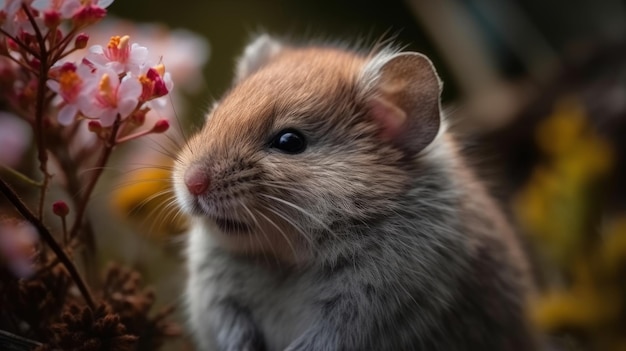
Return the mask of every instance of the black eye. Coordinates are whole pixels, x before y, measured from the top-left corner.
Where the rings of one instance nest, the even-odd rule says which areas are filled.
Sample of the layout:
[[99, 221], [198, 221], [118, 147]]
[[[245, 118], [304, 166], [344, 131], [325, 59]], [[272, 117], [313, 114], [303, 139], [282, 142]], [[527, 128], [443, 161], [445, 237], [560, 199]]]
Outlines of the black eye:
[[304, 136], [299, 131], [292, 129], [285, 129], [276, 134], [271, 143], [269, 147], [275, 148], [289, 154], [297, 154], [303, 152], [306, 148], [306, 140]]

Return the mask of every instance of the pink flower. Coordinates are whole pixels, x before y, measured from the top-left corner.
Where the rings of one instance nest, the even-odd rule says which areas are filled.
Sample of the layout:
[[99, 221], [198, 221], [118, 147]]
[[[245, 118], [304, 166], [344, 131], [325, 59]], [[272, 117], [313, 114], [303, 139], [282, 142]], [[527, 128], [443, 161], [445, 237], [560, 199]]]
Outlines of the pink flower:
[[22, 159], [22, 157], [29, 147], [31, 143], [32, 135], [31, 129], [27, 122], [10, 113], [0, 112], [0, 164], [12, 167], [16, 167]]
[[80, 0], [82, 5], [76, 10], [72, 16], [72, 19], [76, 27], [83, 27], [94, 23], [100, 20], [105, 17], [106, 13], [106, 9], [114, 0]]
[[0, 0], [0, 12], [2, 12], [6, 14], [7, 18], [9, 18], [15, 15], [18, 11], [23, 3], [27, 4], [33, 1], [15, 0]]
[[57, 14], [62, 19], [70, 19], [78, 10], [82, 6], [81, 1], [77, 0], [34, 0], [31, 7], [47, 15]]
[[38, 234], [35, 228], [28, 222], [8, 219], [0, 222], [0, 258], [17, 277], [23, 278], [27, 278], [33, 275], [35, 271], [33, 263], [36, 253], [36, 246], [38, 239]]
[[[22, 4], [29, 5], [33, 0], [0, 0], [0, 17], [2, 20], [0, 23], [3, 30], [15, 37], [24, 32], [31, 34], [35, 33], [32, 25], [23, 9], [21, 8]], [[43, 19], [38, 17], [34, 19], [39, 26], [43, 24]]]
[[104, 48], [100, 45], [95, 45], [90, 48], [91, 53], [87, 55], [87, 59], [97, 64], [110, 68], [114, 71], [119, 74], [126, 72], [130, 72], [134, 74], [138, 74], [140, 70], [146, 63], [148, 56], [148, 49], [135, 43], [131, 45], [129, 36], [114, 36], [110, 38], [108, 45]]
[[85, 84], [86, 88], [83, 92], [86, 98], [80, 100], [80, 111], [87, 117], [99, 119], [103, 127], [111, 126], [115, 121], [119, 113], [120, 119], [129, 116], [139, 104], [139, 98], [142, 92], [142, 86], [138, 79], [130, 74], [125, 75], [120, 81], [119, 74], [107, 67], [97, 67], [93, 73], [83, 79]]
[[49, 88], [60, 96], [62, 100], [61, 104], [63, 105], [59, 111], [57, 116], [59, 123], [66, 126], [72, 123], [79, 112], [79, 106], [85, 104], [86, 97], [83, 93], [84, 83], [84, 77], [91, 75], [91, 68], [85, 64], [77, 66], [72, 63], [65, 63], [56, 71], [51, 72], [51, 75], [57, 76], [57, 80], [48, 80], [47, 84]]
[[140, 99], [142, 101], [152, 101], [160, 107], [167, 102], [159, 98], [163, 97], [169, 93], [173, 87], [173, 82], [169, 73], [170, 72], [165, 72], [165, 67], [162, 63], [156, 66], [148, 68], [145, 74], [143, 74], [138, 78], [142, 85], [142, 93]]

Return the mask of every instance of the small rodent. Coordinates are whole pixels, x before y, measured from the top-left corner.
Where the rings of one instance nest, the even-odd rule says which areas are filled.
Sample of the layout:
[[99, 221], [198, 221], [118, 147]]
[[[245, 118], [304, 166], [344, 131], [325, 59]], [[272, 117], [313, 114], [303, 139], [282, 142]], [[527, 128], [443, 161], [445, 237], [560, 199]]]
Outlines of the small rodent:
[[525, 304], [533, 287], [526, 259], [512, 230], [482, 185], [467, 168], [441, 118], [440, 92], [443, 86], [429, 59], [421, 54], [385, 48], [364, 52], [320, 45], [302, 46], [289, 45], [263, 34], [248, 45], [238, 63], [234, 85], [211, 110], [202, 129], [181, 149], [173, 176], [178, 204], [193, 217], [188, 240], [188, 277], [186, 301], [191, 332], [200, 350], [483, 350], [537, 350], [537, 339], [525, 315]]

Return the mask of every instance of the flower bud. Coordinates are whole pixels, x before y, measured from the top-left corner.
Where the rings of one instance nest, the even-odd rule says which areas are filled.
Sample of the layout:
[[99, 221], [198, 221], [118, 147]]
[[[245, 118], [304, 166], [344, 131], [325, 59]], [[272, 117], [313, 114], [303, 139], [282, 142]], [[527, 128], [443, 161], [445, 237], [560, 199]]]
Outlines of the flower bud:
[[82, 6], [76, 11], [72, 17], [73, 22], [76, 27], [82, 27], [90, 25], [95, 23], [99, 21], [104, 18], [107, 12], [104, 8], [99, 7], [95, 5], [88, 5], [90, 4]]
[[150, 108], [145, 107], [137, 110], [133, 112], [129, 118], [130, 123], [135, 126], [142, 126], [145, 122], [146, 118], [146, 114], [150, 111]]
[[88, 130], [91, 132], [96, 133], [100, 133], [102, 130], [102, 126], [100, 122], [95, 120], [93, 120], [88, 122]]
[[77, 35], [74, 42], [74, 47], [77, 49], [82, 49], [86, 47], [88, 43], [89, 37], [90, 36], [85, 33], [81, 33]]
[[152, 129], [152, 132], [155, 133], [163, 133], [168, 130], [170, 126], [168, 121], [166, 119], [162, 119], [157, 121]]
[[30, 61], [30, 65], [33, 69], [37, 70], [39, 69], [41, 64], [40, 60], [36, 58], [32, 58]]
[[8, 38], [5, 40], [7, 41], [7, 45], [8, 49], [12, 50], [13, 51], [17, 51], [21, 48], [20, 47], [17, 42], [12, 39]]
[[68, 215], [70, 211], [68, 206], [64, 201], [60, 200], [53, 203], [52, 208], [54, 214], [60, 217], [64, 217]]
[[45, 11], [43, 16], [44, 18], [44, 23], [46, 27], [51, 28], [56, 28], [61, 22], [61, 14], [57, 11], [51, 10], [53, 11]]

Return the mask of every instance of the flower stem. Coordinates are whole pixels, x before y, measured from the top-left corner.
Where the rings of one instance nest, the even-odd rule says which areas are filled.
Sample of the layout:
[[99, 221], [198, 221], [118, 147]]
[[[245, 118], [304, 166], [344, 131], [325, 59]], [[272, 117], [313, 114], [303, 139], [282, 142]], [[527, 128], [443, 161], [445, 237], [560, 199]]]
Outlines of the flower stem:
[[64, 52], [71, 41], [71, 40], [76, 33], [77, 29], [76, 28], [72, 28], [72, 30], [60, 41], [51, 49], [54, 53], [53, 60], [56, 61], [66, 56]]
[[[116, 140], [121, 124], [121, 122], [119, 114], [111, 129], [109, 138], [104, 146], [101, 154], [95, 166], [93, 175], [88, 183], [83, 196], [77, 207], [77, 212], [74, 223], [70, 232], [69, 239], [72, 240], [76, 237], [81, 227], [86, 210], [88, 202], [96, 184], [102, 173], [116, 144]], [[83, 238], [86, 239], [87, 249], [92, 250], [94, 248], [89, 246], [93, 243], [94, 239], [92, 238]]]
[[3, 55], [3, 56], [11, 60], [17, 64], [24, 69], [36, 75], [40, 74], [39, 73], [36, 69], [35, 71], [34, 69], [23, 62], [17, 59], [9, 54]]
[[10, 167], [4, 165], [0, 165], [0, 169], [4, 170], [8, 173], [11, 174], [16, 178], [25, 183], [38, 187], [42, 187], [43, 183], [42, 182], [38, 182], [32, 179], [26, 175]]
[[133, 140], [141, 137], [147, 135], [152, 134], [153, 132], [151, 129], [143, 131], [133, 134], [122, 137], [117, 140], [117, 144], [119, 144]]
[[92, 297], [87, 287], [75, 266], [39, 218], [32, 213], [22, 201], [19, 197], [4, 180], [0, 178], [0, 190], [4, 195], [12, 204], [22, 216], [36, 228], [44, 242], [50, 247], [60, 261], [65, 267], [84, 298], [86, 303], [92, 310], [96, 308]]
[[63, 241], [64, 245], [67, 245], [69, 241], [68, 236], [67, 226], [66, 222], [66, 216], [61, 216], [62, 225], [63, 235]]
[[34, 57], [38, 59], [39, 59], [39, 55], [29, 47], [7, 32], [4, 29], [0, 28], [0, 34], [3, 34], [5, 37], [10, 39], [18, 45], [23, 50], [30, 54]]
[[43, 211], [47, 189], [50, 177], [47, 165], [48, 157], [46, 148], [44, 128], [45, 99], [47, 89], [46, 84], [48, 77], [49, 67], [50, 63], [45, 41], [30, 9], [25, 3], [22, 7], [35, 31], [36, 37], [38, 42], [40, 53], [39, 58], [40, 62], [38, 82], [35, 116], [35, 130], [38, 153], [39, 167], [44, 177], [42, 182], [38, 210], [37, 214], [40, 221], [43, 221]]

